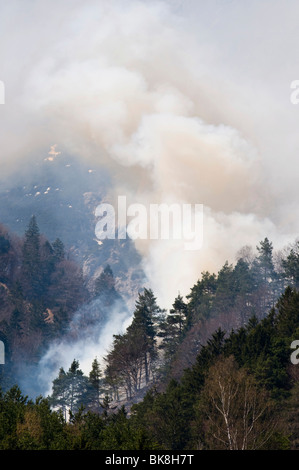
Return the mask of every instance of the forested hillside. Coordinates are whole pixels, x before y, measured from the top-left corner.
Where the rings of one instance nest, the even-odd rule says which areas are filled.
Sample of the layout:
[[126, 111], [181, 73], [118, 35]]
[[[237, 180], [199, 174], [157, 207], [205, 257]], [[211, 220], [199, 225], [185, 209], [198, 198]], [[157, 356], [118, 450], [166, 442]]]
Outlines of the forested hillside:
[[178, 293], [169, 312], [158, 305], [153, 290], [145, 287], [138, 295], [130, 324], [123, 333], [115, 335], [106, 356], [91, 358], [92, 366], [88, 376], [81, 370], [79, 361], [75, 358], [66, 371], [62, 366], [56, 375], [50, 397], [28, 398], [19, 387], [18, 380], [22, 367], [36, 364], [50, 341], [70, 334], [69, 326], [77, 309], [95, 298], [99, 298], [100, 312], [85, 320], [103, 324], [114, 301], [122, 299], [115, 288], [113, 271], [106, 265], [90, 290], [79, 266], [70, 259], [66, 249], [60, 239], [50, 242], [39, 231], [37, 221], [33, 215], [22, 239], [0, 226], [0, 332], [6, 346], [6, 364], [1, 367], [0, 424], [0, 449], [168, 449], [172, 450], [201, 449], [279, 449], [298, 448], [297, 411], [299, 371], [291, 361], [291, 342], [299, 338], [299, 248], [298, 242], [280, 252], [275, 252], [271, 243], [266, 237], [254, 250], [247, 247], [239, 251], [235, 264], [225, 263], [217, 274], [204, 271], [185, 299]]
[[72, 314], [87, 297], [87, 293], [84, 284], [81, 268], [68, 258], [61, 240], [57, 239], [51, 243], [40, 234], [36, 220], [33, 215], [22, 239], [11, 234], [1, 225], [0, 230], [0, 242], [1, 264], [0, 283], [1, 309], [0, 330], [6, 335], [10, 354], [9, 358], [11, 364], [16, 366], [20, 362], [37, 360], [41, 348], [52, 338], [63, 334]]
[[75, 314], [80, 306], [87, 305], [94, 299], [100, 299], [101, 306], [87, 318], [84, 318], [84, 325], [80, 324], [76, 325], [77, 329], [88, 326], [92, 328], [93, 323], [105, 322], [108, 308], [117, 300], [121, 298], [114, 288], [114, 281], [113, 274], [109, 266], [103, 267], [101, 273], [93, 282], [90, 288], [86, 288], [88, 279], [83, 276], [82, 268], [73, 260], [63, 243], [59, 238], [51, 242], [40, 233], [36, 217], [32, 216], [22, 239], [8, 231], [4, 226], [0, 225], [0, 332], [6, 343], [6, 364], [2, 371], [2, 382], [6, 384], [13, 383], [21, 377], [26, 375], [32, 366], [36, 365], [51, 342], [67, 336], [78, 334], [78, 331], [70, 330], [70, 326]]

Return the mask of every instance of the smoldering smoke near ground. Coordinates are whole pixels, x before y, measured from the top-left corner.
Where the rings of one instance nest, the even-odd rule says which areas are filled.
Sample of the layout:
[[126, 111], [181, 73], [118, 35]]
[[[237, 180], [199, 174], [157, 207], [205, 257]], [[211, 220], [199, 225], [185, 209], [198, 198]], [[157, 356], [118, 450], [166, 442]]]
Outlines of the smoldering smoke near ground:
[[37, 365], [28, 367], [27, 373], [24, 373], [24, 366], [19, 373], [19, 382], [23, 389], [31, 396], [37, 396], [41, 393], [44, 397], [52, 394], [52, 382], [57, 376], [60, 368], [63, 367], [66, 372], [75, 358], [79, 361], [80, 367], [87, 376], [92, 369], [92, 362], [96, 357], [103, 371], [105, 367], [105, 363], [103, 359], [107, 354], [111, 346], [113, 339], [113, 335], [123, 333], [130, 322], [131, 314], [129, 309], [123, 301], [116, 301], [111, 304], [108, 309], [103, 308], [103, 299], [97, 298], [84, 305], [76, 312], [65, 333], [60, 339], [52, 342], [46, 350], [41, 359]]

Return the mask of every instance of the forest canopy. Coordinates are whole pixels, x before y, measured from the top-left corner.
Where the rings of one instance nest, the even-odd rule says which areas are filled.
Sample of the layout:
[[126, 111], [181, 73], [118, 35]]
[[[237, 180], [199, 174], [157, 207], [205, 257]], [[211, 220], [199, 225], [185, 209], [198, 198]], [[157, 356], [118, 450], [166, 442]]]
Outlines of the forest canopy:
[[267, 237], [253, 250], [246, 247], [239, 252], [235, 264], [225, 263], [218, 273], [203, 272], [185, 299], [179, 292], [169, 312], [159, 306], [154, 292], [148, 286], [138, 294], [130, 323], [123, 333], [116, 334], [104, 358], [92, 358], [92, 367], [86, 375], [75, 357], [67, 369], [59, 368], [49, 396], [27, 397], [16, 382], [22, 364], [36, 364], [46, 344], [56, 337], [63, 337], [78, 307], [96, 297], [108, 310], [113, 302], [120, 299], [111, 266], [104, 266], [92, 289], [88, 289], [81, 269], [71, 260], [60, 238], [51, 243], [40, 233], [36, 218], [32, 217], [23, 238], [19, 238], [0, 225], [0, 259], [1, 333], [9, 346], [9, 360], [1, 369], [0, 422], [0, 449], [13, 449], [183, 450], [224, 449], [294, 449], [298, 447], [297, 436], [298, 367], [291, 362], [291, 343], [299, 337], [299, 242], [277, 254]]

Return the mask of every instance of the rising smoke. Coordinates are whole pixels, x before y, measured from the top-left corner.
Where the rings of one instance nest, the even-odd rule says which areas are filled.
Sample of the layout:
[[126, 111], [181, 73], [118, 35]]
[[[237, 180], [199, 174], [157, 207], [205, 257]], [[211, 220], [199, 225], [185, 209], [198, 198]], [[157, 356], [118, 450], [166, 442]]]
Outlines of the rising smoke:
[[35, 396], [40, 393], [45, 396], [51, 394], [53, 381], [57, 376], [58, 371], [62, 366], [66, 372], [74, 359], [78, 360], [80, 364], [80, 368], [87, 374], [90, 372], [93, 359], [97, 358], [103, 371], [105, 367], [105, 362], [103, 359], [109, 351], [112, 343], [113, 335], [122, 334], [130, 323], [131, 315], [123, 301], [116, 301], [109, 306], [109, 310], [103, 309], [103, 299], [98, 298], [84, 305], [77, 311], [72, 320], [65, 335], [59, 340], [52, 342], [36, 367], [32, 367], [30, 374], [26, 378], [26, 374], [20, 373], [20, 383], [25, 390], [31, 395]]
[[226, 260], [233, 261], [237, 250], [245, 245], [255, 245], [267, 235], [278, 247], [294, 239], [298, 230], [295, 151], [298, 147], [297, 110], [289, 101], [289, 85], [296, 76], [296, 67], [292, 55], [298, 5], [292, 0], [286, 7], [284, 2], [237, 2], [224, 0], [172, 2], [168, 1], [106, 0], [81, 2], [74, 0], [37, 2], [16, 0], [3, 5], [0, 24], [7, 43], [0, 55], [6, 90], [6, 105], [1, 107], [1, 166], [6, 175], [12, 175], [16, 166], [38, 158], [56, 142], [58, 151], [69, 153], [109, 169], [114, 178], [111, 197], [126, 194], [129, 203], [187, 203], [204, 205], [204, 244], [199, 252], [188, 252], [183, 249], [184, 241], [144, 241], [135, 243], [142, 254], [145, 272], [161, 306], [169, 308], [179, 290], [185, 296], [203, 270], [217, 271]]

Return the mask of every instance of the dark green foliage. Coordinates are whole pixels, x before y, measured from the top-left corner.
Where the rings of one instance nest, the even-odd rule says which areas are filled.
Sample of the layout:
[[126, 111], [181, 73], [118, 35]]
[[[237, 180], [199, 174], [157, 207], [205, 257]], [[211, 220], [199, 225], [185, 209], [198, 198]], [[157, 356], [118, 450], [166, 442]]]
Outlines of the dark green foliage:
[[68, 410], [71, 416], [78, 412], [81, 406], [85, 404], [88, 399], [88, 392], [89, 386], [88, 379], [79, 368], [79, 362], [74, 359], [68, 371], [66, 372], [61, 368], [58, 376], [53, 382], [53, 392], [50, 401], [52, 407], [61, 409], [65, 418]]
[[57, 263], [63, 260], [65, 256], [65, 250], [63, 242], [58, 238], [53, 242], [52, 248], [53, 252], [53, 256], [55, 263]]
[[201, 348], [200, 352], [197, 357], [194, 366], [191, 368], [186, 370], [182, 378], [182, 384], [186, 392], [187, 397], [192, 394], [195, 396], [199, 393], [204, 383], [205, 376], [209, 368], [219, 356], [223, 352], [225, 341], [225, 333], [220, 329], [218, 329], [207, 342], [207, 344]]
[[10, 244], [9, 240], [2, 235], [0, 237], [0, 255], [2, 255], [8, 253], [10, 248]]
[[161, 448], [171, 450], [184, 449], [190, 437], [189, 433], [190, 431], [186, 425], [191, 419], [191, 415], [192, 411], [190, 407], [186, 406], [183, 387], [175, 381], [173, 379], [169, 384], [165, 393], [154, 394], [150, 391], [142, 403], [132, 408], [135, 415], [132, 419], [153, 436], [156, 441], [160, 443]]
[[95, 358], [92, 364], [92, 369], [89, 374], [88, 388], [87, 392], [87, 396], [86, 398], [89, 406], [94, 412], [99, 412], [101, 408], [100, 400], [102, 389], [102, 374], [98, 360]]
[[31, 217], [28, 227], [25, 233], [25, 238], [23, 246], [22, 273], [22, 279], [26, 296], [31, 300], [39, 297], [42, 293], [42, 276], [40, 252], [40, 234], [35, 215]]
[[98, 296], [106, 292], [114, 292], [115, 287], [115, 283], [113, 273], [110, 266], [108, 264], [104, 269], [102, 273], [100, 275], [95, 281], [95, 295]]
[[156, 331], [154, 321], [155, 323], [155, 317], [159, 307], [156, 307], [155, 299], [152, 292], [145, 289], [144, 294], [139, 294], [138, 300], [136, 301], [136, 305], [132, 322], [128, 329], [128, 333], [133, 332], [138, 330], [139, 332], [147, 343], [149, 352], [152, 352], [154, 347], [155, 341]]
[[290, 252], [286, 258], [282, 260], [282, 266], [284, 270], [284, 276], [288, 283], [289, 284], [294, 287], [298, 288], [299, 286], [299, 241], [297, 241], [294, 247], [290, 251]]
[[[4, 227], [0, 225], [0, 330], [6, 335], [11, 353], [11, 359], [10, 366], [5, 368], [5, 373], [15, 375], [14, 381], [18, 381], [16, 375], [23, 365], [31, 367], [39, 358], [48, 344], [52, 339], [63, 335], [66, 331], [72, 315], [87, 297], [87, 292], [85, 287], [81, 269], [72, 261], [66, 259], [64, 246], [60, 239], [56, 239], [52, 245], [40, 232], [36, 218], [32, 215], [23, 239], [10, 234]], [[1, 372], [0, 382], [3, 386], [6, 379]]]
[[132, 321], [124, 334], [120, 335], [114, 335], [114, 339], [111, 350], [105, 358], [107, 366], [105, 371], [106, 381], [111, 387], [110, 391], [114, 396], [118, 396], [118, 390], [121, 386], [125, 391], [127, 398], [132, 398], [141, 387], [143, 380], [147, 386], [149, 382], [150, 378], [154, 376], [154, 362], [157, 356], [156, 338], [157, 330], [157, 323], [160, 317], [161, 311], [156, 302], [156, 299], [152, 291], [144, 288], [144, 292], [139, 294], [135, 308]]
[[[272, 309], [264, 319], [258, 321], [256, 317], [252, 317], [246, 326], [227, 335], [221, 330], [216, 331], [201, 349], [193, 367], [185, 371], [180, 383], [179, 388], [181, 399], [179, 409], [177, 413], [178, 421], [181, 412], [184, 417], [184, 425], [179, 426], [180, 430], [184, 429], [184, 437], [189, 441], [184, 443], [178, 439], [180, 432], [176, 431], [175, 438], [171, 439], [171, 446], [166, 438], [171, 429], [166, 430], [166, 422], [171, 424], [171, 417], [166, 415], [169, 406], [174, 402], [173, 390], [174, 384], [163, 393], [148, 393], [143, 402], [134, 407], [134, 419], [141, 424], [157, 438], [161, 415], [165, 418], [161, 420], [161, 435], [165, 436], [163, 442], [166, 449], [174, 445], [181, 449], [194, 447], [199, 436], [194, 437], [194, 428], [192, 420], [196, 403], [202, 399], [201, 394], [209, 371], [221, 355], [228, 357], [233, 356], [241, 369], [246, 374], [253, 377], [259, 387], [271, 394], [277, 422], [277, 427], [265, 445], [265, 448], [288, 448], [290, 444], [282, 426], [283, 418], [279, 413], [282, 404], [288, 397], [292, 388], [292, 381], [288, 371], [290, 366], [291, 342], [299, 331], [299, 296], [297, 292], [288, 288], [277, 304], [276, 309]], [[204, 443], [204, 430], [199, 440]]]
[[[213, 415], [221, 423], [221, 417], [213, 407], [213, 388], [205, 386], [208, 378], [217, 386], [217, 382], [209, 372], [227, 358], [233, 358], [238, 366], [234, 368], [236, 375], [234, 383], [243, 386], [245, 379], [253, 405], [256, 396], [273, 396], [268, 405], [264, 398], [259, 405], [265, 411], [258, 423], [263, 434], [249, 444], [262, 443], [264, 449], [287, 449], [292, 445], [296, 446], [297, 435], [286, 430], [292, 427], [296, 431], [295, 423], [297, 391], [288, 373], [291, 341], [288, 322], [292, 320], [292, 328], [299, 332], [299, 318], [295, 315], [299, 310], [299, 294], [294, 290], [288, 288], [275, 307], [262, 321], [253, 316], [246, 326], [227, 335], [219, 328], [201, 349], [193, 367], [186, 370], [180, 382], [171, 379], [164, 392], [151, 389], [139, 404], [132, 407], [132, 416], [128, 417], [124, 407], [115, 412], [109, 397], [101, 400], [101, 410], [87, 411], [94, 398], [88, 391], [91, 384], [98, 398], [101, 376], [98, 361], [94, 360], [89, 377], [85, 377], [79, 367], [79, 362], [74, 360], [68, 372], [62, 369], [53, 384], [53, 394], [49, 401], [41, 398], [34, 403], [23, 396], [16, 386], [0, 398], [0, 448], [19, 449], [68, 449], [131, 450], [148, 449], [181, 450], [214, 447], [204, 420]], [[241, 407], [246, 405], [241, 394], [238, 399]], [[49, 408], [50, 403], [62, 411], [54, 411]], [[70, 418], [67, 422], [67, 409], [70, 409]], [[232, 426], [239, 426], [240, 417]], [[231, 376], [228, 372], [226, 381]]]
[[261, 241], [259, 246], [257, 246], [258, 256], [256, 259], [256, 264], [259, 269], [261, 273], [262, 278], [265, 282], [270, 279], [274, 279], [275, 275], [273, 260], [273, 244], [266, 238], [262, 241]]
[[[210, 374], [225, 361], [232, 361], [231, 376], [241, 388], [246, 383], [253, 386], [253, 392], [267, 398], [276, 427], [263, 448], [285, 449], [299, 446], [296, 426], [298, 393], [296, 374], [290, 365], [291, 342], [299, 338], [299, 294], [296, 289], [299, 277], [298, 242], [279, 265], [274, 260], [272, 243], [266, 238], [258, 245], [256, 256], [250, 261], [242, 257], [233, 265], [226, 262], [216, 275], [205, 272], [192, 288], [185, 302], [182, 296], [177, 296], [169, 313], [160, 310], [152, 290], [146, 289], [138, 296], [130, 325], [123, 334], [115, 335], [112, 346], [106, 357], [106, 367], [102, 378], [99, 361], [94, 359], [89, 375], [85, 376], [75, 359], [67, 372], [62, 367], [53, 383], [53, 394], [46, 400], [41, 397], [34, 402], [23, 396], [17, 386], [0, 393], [0, 449], [73, 449], [116, 450], [162, 449], [177, 450], [213, 448], [215, 444], [208, 433], [213, 427], [207, 424], [207, 416], [219, 416], [213, 408], [213, 389], [209, 390], [209, 384], [218, 385]], [[52, 244], [40, 235], [36, 219], [31, 217], [23, 242], [16, 243], [4, 230], [0, 232], [0, 259], [2, 266], [0, 271], [2, 316], [0, 326], [14, 347], [15, 361], [22, 364], [23, 347], [30, 360], [36, 360], [48, 340], [63, 335], [72, 314], [84, 297], [83, 280], [80, 269], [75, 267], [65, 254], [63, 243], [58, 239]], [[107, 307], [119, 298], [110, 266], [106, 267], [95, 282], [93, 295]], [[197, 345], [196, 356], [188, 363], [190, 349], [192, 342]], [[272, 423], [272, 417], [264, 415], [261, 427], [267, 436], [267, 420]], [[182, 366], [174, 381], [172, 373], [176, 372], [180, 361]], [[120, 406], [119, 399], [126, 397], [126, 408]], [[243, 396], [238, 396], [240, 406], [244, 405]], [[131, 408], [132, 400], [142, 400]], [[236, 412], [236, 419], [240, 419], [240, 413]]]
[[34, 403], [21, 393], [20, 389], [16, 385], [4, 394], [0, 393], [0, 450], [34, 450], [49, 449], [53, 450], [60, 449], [64, 449], [66, 445], [66, 437], [65, 426], [61, 415], [51, 411], [48, 401], [40, 396]]
[[162, 342], [158, 348], [164, 350], [165, 356], [164, 355], [166, 364], [173, 358], [175, 354], [179, 344], [183, 336], [187, 323], [187, 305], [184, 301], [182, 296], [178, 295], [173, 304], [173, 308], [170, 310], [169, 314], [162, 317], [159, 323], [158, 337], [162, 338]]
[[[240, 325], [245, 325], [254, 313], [258, 318], [264, 317], [273, 306], [286, 287], [286, 279], [294, 278], [295, 269], [299, 269], [299, 257], [294, 256], [294, 250], [289, 254], [290, 258], [281, 261], [280, 266], [274, 266], [273, 245], [266, 237], [257, 247], [257, 254], [250, 264], [245, 258], [239, 258], [235, 266], [226, 262], [217, 275], [203, 272], [201, 278], [191, 289], [188, 299], [187, 325], [189, 329], [198, 322], [225, 316], [228, 320], [230, 315], [239, 320]], [[293, 274], [290, 274], [290, 268]]]
[[158, 446], [152, 438], [143, 429], [133, 426], [131, 421], [127, 418], [125, 410], [123, 406], [115, 415], [112, 414], [106, 421], [106, 425], [103, 430], [101, 436], [101, 441], [100, 450], [149, 450], [158, 448]]
[[213, 300], [214, 300], [217, 288], [217, 279], [215, 274], [211, 274], [208, 272], [204, 272], [201, 279], [197, 283], [193, 288], [192, 286], [191, 293], [186, 297], [189, 299], [188, 308], [188, 324], [190, 325], [196, 321], [203, 319], [210, 318], [212, 311]]
[[72, 414], [69, 421], [65, 420], [61, 411], [54, 411], [50, 408], [48, 399], [38, 397], [34, 402], [23, 395], [18, 387], [14, 386], [4, 394], [0, 388], [0, 450], [144, 450], [157, 449], [158, 445], [141, 427], [137, 427], [128, 419], [124, 407], [114, 414], [100, 415], [89, 411], [85, 412], [83, 407], [79, 407], [76, 413]]

